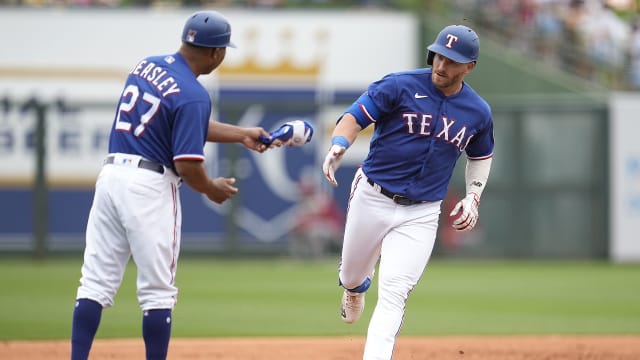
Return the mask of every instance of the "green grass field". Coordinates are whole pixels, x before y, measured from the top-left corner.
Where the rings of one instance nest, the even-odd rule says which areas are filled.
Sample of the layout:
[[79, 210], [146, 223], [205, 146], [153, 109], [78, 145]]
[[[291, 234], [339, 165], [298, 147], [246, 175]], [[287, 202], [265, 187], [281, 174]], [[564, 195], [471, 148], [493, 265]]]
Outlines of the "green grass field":
[[[409, 299], [403, 331], [403, 335], [504, 334], [640, 334], [640, 265], [614, 265], [603, 262], [554, 262], [458, 261], [436, 259], [431, 262], [420, 283]], [[173, 337], [364, 335], [375, 302], [376, 282], [368, 295], [363, 322], [345, 326], [339, 319], [338, 312], [341, 291], [337, 284], [337, 263], [335, 259], [309, 262], [286, 259], [271, 259], [227, 260], [216, 257], [184, 257], [179, 262], [177, 282], [181, 294], [174, 315]], [[70, 337], [70, 326], [76, 290], [80, 274], [81, 256], [69, 258], [54, 258], [43, 262], [5, 257], [0, 259], [0, 271], [3, 280], [0, 295], [0, 340], [25, 339], [62, 339]], [[131, 265], [113, 307], [103, 312], [102, 323], [97, 336], [101, 338], [140, 337], [141, 314], [135, 295], [135, 268]]]

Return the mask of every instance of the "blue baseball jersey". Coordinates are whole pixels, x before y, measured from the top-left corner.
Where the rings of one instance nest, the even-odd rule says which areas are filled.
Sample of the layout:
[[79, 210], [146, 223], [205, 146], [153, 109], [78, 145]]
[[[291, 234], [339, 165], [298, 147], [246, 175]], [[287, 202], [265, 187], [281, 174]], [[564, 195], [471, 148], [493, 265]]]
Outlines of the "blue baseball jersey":
[[158, 162], [175, 171], [173, 160], [204, 160], [204, 146], [206, 141], [211, 108], [211, 103], [209, 95], [181, 55], [177, 53], [172, 55], [154, 56], [143, 59], [131, 70], [126, 81], [117, 109], [109, 141], [109, 152], [140, 155], [146, 159]]
[[392, 73], [369, 85], [368, 89], [347, 111], [353, 114], [363, 128], [371, 124], [375, 126], [368, 155], [362, 164], [363, 171], [372, 180], [389, 191], [417, 201], [437, 201], [444, 199], [457, 160], [464, 151], [469, 159], [484, 159], [492, 157], [494, 145], [492, 112], [489, 105], [464, 81], [461, 91], [451, 96], [446, 96], [433, 85], [431, 77], [431, 67], [409, 71]]

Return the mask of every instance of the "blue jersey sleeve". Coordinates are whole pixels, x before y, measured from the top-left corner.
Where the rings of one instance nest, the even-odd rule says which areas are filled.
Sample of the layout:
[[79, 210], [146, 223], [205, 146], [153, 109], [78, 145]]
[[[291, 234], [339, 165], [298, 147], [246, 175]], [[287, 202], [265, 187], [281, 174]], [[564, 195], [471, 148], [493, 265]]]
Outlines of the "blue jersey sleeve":
[[207, 136], [209, 119], [211, 111], [210, 103], [202, 102], [193, 102], [184, 104], [177, 111], [174, 125], [173, 138], [173, 151], [174, 155], [173, 160], [205, 160], [204, 147]]
[[490, 107], [486, 103], [484, 108], [486, 119], [485, 125], [470, 141], [465, 150], [468, 158], [476, 160], [480, 160], [489, 158], [493, 156], [494, 142], [494, 130]]
[[[353, 115], [356, 119], [358, 123], [363, 129], [373, 123], [375, 123], [386, 114], [392, 111], [396, 106], [396, 99], [398, 91], [396, 79], [392, 73], [377, 81], [370, 84], [367, 91], [360, 96], [345, 112]], [[341, 117], [337, 120], [340, 121]]]
[[[363, 129], [371, 124], [376, 122], [380, 115], [380, 111], [368, 94], [369, 93], [363, 93], [346, 111], [345, 113], [350, 113], [356, 118], [357, 122], [361, 127]], [[337, 120], [340, 121], [341, 117]]]
[[385, 76], [381, 79], [369, 85], [367, 93], [372, 102], [379, 110], [379, 114], [382, 115], [388, 114], [394, 111], [398, 104], [399, 92], [397, 82], [397, 78], [393, 73]]

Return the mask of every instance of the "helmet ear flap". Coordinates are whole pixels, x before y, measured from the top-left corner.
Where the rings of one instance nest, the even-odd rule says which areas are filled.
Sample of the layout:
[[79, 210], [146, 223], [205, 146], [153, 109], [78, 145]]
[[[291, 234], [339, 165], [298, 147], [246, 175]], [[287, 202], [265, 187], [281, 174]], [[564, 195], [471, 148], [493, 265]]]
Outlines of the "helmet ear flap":
[[428, 51], [427, 58], [427, 64], [429, 65], [433, 65], [433, 60], [435, 56], [435, 53], [431, 51]]

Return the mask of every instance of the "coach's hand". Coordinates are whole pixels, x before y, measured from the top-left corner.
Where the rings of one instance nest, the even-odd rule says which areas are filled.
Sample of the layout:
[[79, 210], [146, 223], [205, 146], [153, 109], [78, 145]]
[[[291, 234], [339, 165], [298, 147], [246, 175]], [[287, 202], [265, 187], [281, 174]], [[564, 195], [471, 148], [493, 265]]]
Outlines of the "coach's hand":
[[455, 206], [449, 216], [454, 217], [452, 225], [456, 231], [468, 231], [474, 228], [479, 217], [479, 213], [478, 210], [480, 201], [478, 196], [476, 193], [470, 192], [460, 201]]
[[332, 185], [337, 186], [337, 182], [335, 178], [335, 172], [338, 168], [341, 162], [343, 156], [346, 150], [346, 147], [334, 144], [332, 145], [324, 159], [323, 166], [323, 172], [326, 178]]
[[268, 137], [271, 135], [261, 127], [253, 127], [251, 128], [244, 128], [246, 135], [241, 142], [247, 149], [259, 152], [261, 153], [272, 147], [279, 147], [282, 145], [281, 142], [277, 141], [272, 142], [269, 146], [260, 141], [260, 136]]
[[238, 188], [231, 186], [236, 182], [235, 178], [230, 178], [218, 177], [210, 180], [210, 187], [206, 193], [207, 197], [212, 201], [218, 204], [221, 204], [228, 199], [234, 196], [238, 192]]

